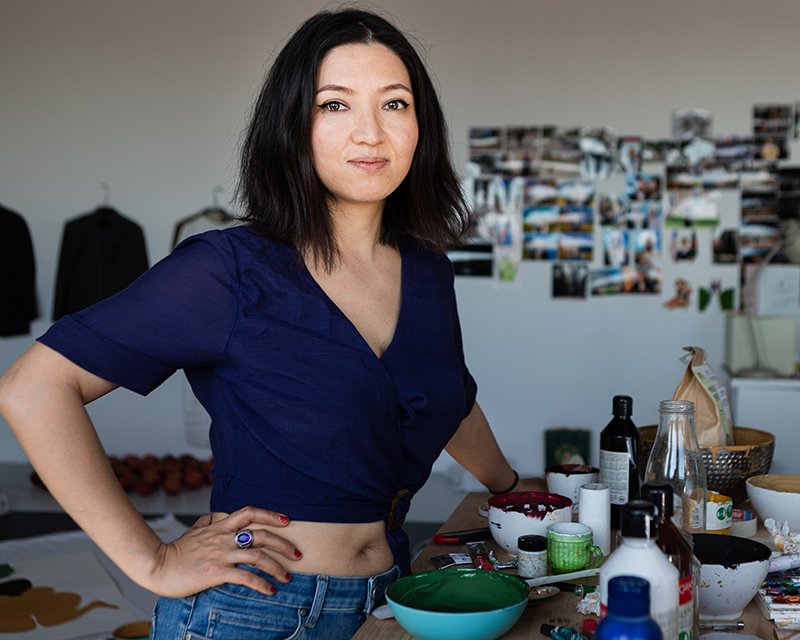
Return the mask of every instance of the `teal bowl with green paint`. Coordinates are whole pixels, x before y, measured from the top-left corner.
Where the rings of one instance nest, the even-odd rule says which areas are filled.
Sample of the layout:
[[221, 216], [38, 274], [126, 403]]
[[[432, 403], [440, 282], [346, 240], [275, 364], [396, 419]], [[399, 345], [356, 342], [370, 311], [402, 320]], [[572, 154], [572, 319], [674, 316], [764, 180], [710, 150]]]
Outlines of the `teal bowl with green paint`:
[[470, 567], [455, 567], [450, 569], [431, 571], [407, 576], [393, 583], [388, 589], [386, 595], [390, 609], [399, 623], [407, 632], [421, 640], [493, 640], [501, 636], [514, 626], [522, 615], [528, 602], [529, 590], [526, 584], [518, 577], [500, 572]]

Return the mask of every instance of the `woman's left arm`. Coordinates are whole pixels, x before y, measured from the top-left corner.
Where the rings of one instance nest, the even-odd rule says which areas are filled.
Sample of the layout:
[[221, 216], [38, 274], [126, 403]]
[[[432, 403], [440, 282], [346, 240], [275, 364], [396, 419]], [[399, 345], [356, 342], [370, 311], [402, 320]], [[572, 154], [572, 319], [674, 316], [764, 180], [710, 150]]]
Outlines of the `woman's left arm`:
[[492, 492], [507, 491], [546, 491], [546, 482], [540, 478], [521, 478], [514, 482], [515, 474], [499, 447], [487, 419], [476, 401], [470, 414], [463, 420], [458, 429], [445, 448], [448, 453], [480, 482]]

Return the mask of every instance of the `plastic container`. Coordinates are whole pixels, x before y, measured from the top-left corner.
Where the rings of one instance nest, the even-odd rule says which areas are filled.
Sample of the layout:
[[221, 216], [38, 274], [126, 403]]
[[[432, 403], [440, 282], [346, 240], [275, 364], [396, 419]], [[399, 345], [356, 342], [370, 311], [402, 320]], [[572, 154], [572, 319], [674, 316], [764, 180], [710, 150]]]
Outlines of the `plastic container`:
[[596, 629], [594, 636], [594, 640], [664, 640], [660, 627], [650, 615], [650, 586], [647, 580], [633, 576], [619, 576], [610, 580], [608, 586], [608, 606], [607, 615], [601, 620]]
[[658, 546], [666, 555], [668, 559], [679, 571], [678, 637], [689, 639], [693, 637], [699, 638], [699, 613], [697, 599], [699, 592], [700, 564], [693, 552], [693, 541], [690, 536], [676, 527], [672, 521], [673, 495], [671, 484], [665, 483], [646, 483], [641, 487], [642, 499], [654, 503], [658, 510]]
[[674, 640], [678, 637], [679, 572], [657, 545], [658, 531], [658, 519], [656, 506], [649, 502], [639, 501], [632, 501], [623, 506], [622, 531], [622, 543], [609, 557], [600, 569], [601, 616], [607, 615], [608, 607], [609, 583], [611, 579], [620, 576], [633, 576], [642, 578], [650, 583], [651, 592], [658, 595], [650, 600], [650, 615], [656, 622], [660, 628], [664, 638]]

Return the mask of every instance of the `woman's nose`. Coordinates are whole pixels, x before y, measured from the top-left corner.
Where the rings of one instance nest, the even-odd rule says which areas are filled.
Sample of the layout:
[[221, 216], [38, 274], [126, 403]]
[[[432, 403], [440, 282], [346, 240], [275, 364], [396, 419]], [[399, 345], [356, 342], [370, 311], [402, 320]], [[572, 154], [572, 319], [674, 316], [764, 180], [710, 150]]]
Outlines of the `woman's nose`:
[[363, 110], [359, 112], [353, 134], [353, 138], [356, 143], [376, 144], [382, 141], [384, 136], [384, 131], [381, 124], [379, 115], [372, 110]]

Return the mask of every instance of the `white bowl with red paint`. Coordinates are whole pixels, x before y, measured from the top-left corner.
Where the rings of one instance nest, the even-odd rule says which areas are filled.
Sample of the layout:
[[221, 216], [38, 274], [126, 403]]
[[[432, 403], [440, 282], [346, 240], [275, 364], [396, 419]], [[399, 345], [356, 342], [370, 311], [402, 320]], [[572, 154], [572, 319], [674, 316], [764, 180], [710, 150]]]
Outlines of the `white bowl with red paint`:
[[520, 536], [533, 534], [545, 536], [548, 525], [561, 522], [570, 522], [572, 518], [572, 500], [562, 495], [543, 492], [517, 492], [503, 494], [490, 498], [488, 502], [488, 513], [489, 527], [493, 538], [500, 547], [513, 555], [518, 555], [517, 541]]

